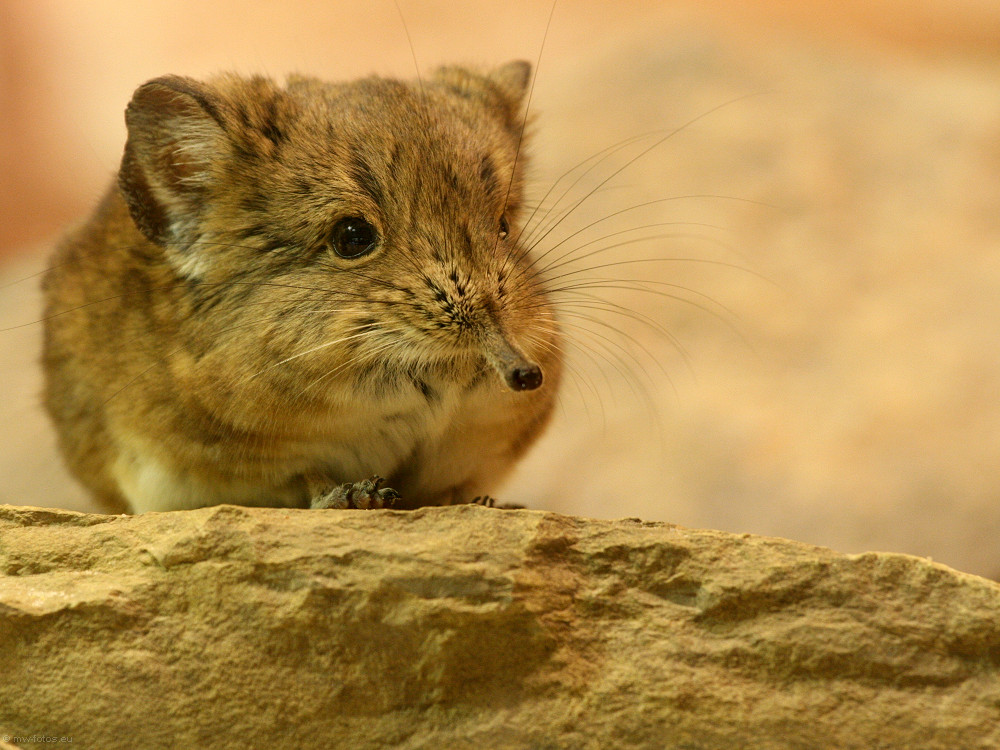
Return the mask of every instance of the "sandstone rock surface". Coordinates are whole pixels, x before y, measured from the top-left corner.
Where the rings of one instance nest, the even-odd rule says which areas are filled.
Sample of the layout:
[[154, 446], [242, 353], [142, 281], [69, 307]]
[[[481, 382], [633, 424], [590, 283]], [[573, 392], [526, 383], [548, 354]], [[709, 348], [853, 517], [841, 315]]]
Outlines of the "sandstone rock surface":
[[224, 507], [142, 516], [105, 516], [0, 505], [0, 738], [17, 746], [18, 736], [71, 737], [73, 747], [128, 748], [855, 748], [1000, 748], [1000, 585], [917, 558], [886, 553], [848, 556], [794, 542], [626, 520], [599, 521], [532, 511], [504, 511], [470, 506], [416, 510], [319, 512]]

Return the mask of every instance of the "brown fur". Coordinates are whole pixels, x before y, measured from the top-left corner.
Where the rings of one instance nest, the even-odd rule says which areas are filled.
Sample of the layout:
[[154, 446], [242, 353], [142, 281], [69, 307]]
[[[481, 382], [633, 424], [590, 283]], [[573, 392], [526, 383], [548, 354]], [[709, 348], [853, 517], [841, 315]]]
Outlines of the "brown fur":
[[[46, 404], [57, 425], [64, 454], [77, 477], [112, 510], [168, 509], [225, 502], [305, 506], [315, 482], [349, 482], [382, 473], [409, 507], [463, 501], [494, 486], [539, 434], [551, 410], [561, 370], [560, 334], [545, 289], [517, 240], [525, 160], [520, 141], [528, 65], [513, 62], [487, 74], [447, 67], [421, 83], [372, 78], [338, 85], [295, 76], [283, 89], [268, 79], [224, 75], [204, 83], [177, 77], [159, 78], [138, 88], [127, 110], [128, 138], [117, 183], [87, 224], [63, 241], [46, 276]], [[332, 252], [330, 234], [338, 219], [364, 216], [377, 232], [378, 245], [369, 255], [346, 260]], [[537, 364], [545, 376], [542, 387], [517, 392], [503, 382], [512, 367]], [[501, 216], [511, 226], [508, 236], [500, 238]]]

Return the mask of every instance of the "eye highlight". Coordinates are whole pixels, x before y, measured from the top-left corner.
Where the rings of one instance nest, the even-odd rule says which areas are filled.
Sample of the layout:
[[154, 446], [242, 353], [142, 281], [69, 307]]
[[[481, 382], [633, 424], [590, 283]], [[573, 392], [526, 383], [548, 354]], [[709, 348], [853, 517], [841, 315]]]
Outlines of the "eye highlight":
[[352, 259], [364, 256], [373, 251], [377, 247], [379, 238], [373, 226], [362, 217], [344, 217], [336, 223], [331, 231], [328, 244], [337, 256], [346, 259]]
[[504, 239], [508, 236], [509, 232], [509, 226], [506, 217], [502, 215], [499, 222], [499, 238]]

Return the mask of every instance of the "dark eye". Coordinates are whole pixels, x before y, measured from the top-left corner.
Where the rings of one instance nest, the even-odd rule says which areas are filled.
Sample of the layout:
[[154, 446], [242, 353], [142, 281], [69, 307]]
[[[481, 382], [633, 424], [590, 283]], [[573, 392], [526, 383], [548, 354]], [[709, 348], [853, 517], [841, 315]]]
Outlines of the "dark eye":
[[509, 232], [509, 226], [505, 216], [501, 216], [499, 224], [499, 238], [504, 239], [508, 236]]
[[362, 217], [347, 217], [339, 220], [335, 225], [330, 236], [330, 246], [337, 255], [346, 259], [356, 258], [371, 252], [377, 245], [378, 237], [374, 227]]

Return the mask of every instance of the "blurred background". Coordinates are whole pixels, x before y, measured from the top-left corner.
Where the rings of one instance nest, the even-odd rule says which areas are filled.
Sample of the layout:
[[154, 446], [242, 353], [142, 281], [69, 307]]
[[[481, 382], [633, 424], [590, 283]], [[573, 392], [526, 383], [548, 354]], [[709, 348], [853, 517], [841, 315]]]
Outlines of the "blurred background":
[[[613, 144], [648, 134], [610, 155], [558, 205], [572, 206], [599, 185], [541, 244], [559, 254], [616, 232], [627, 243], [580, 262], [581, 276], [604, 285], [602, 307], [565, 321], [577, 345], [556, 421], [499, 496], [531, 507], [601, 517], [637, 516], [694, 526], [789, 537], [852, 552], [876, 549], [916, 553], [980, 575], [1000, 575], [1000, 5], [993, 0], [842, 0], [837, 3], [558, 0], [541, 57], [531, 108], [538, 116], [531, 150], [536, 198], [578, 163]], [[373, 73], [411, 77], [444, 62], [495, 64], [514, 58], [538, 60], [550, 7], [546, 1], [399, 2], [414, 50], [392, 1], [326, 2], [0, 0], [0, 502], [93, 509], [60, 464], [40, 402], [38, 273], [59, 234], [87, 214], [115, 174], [125, 136], [122, 112], [137, 84], [167, 72], [199, 77], [224, 69], [282, 77], [293, 70], [337, 80]], [[587, 224], [627, 208], [594, 228]]]

